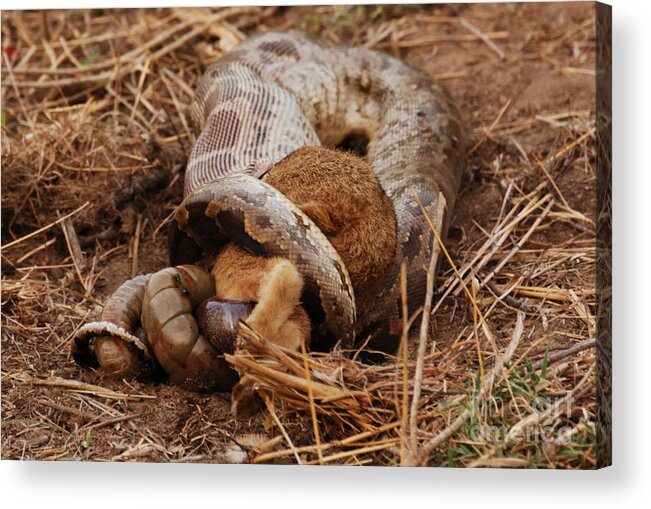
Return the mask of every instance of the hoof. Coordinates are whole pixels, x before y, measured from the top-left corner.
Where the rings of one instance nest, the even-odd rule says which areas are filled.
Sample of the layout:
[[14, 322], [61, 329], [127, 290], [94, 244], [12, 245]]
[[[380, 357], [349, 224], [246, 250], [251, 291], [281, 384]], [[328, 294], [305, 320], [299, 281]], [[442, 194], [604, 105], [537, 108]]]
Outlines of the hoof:
[[142, 322], [154, 355], [173, 383], [188, 390], [201, 391], [217, 390], [218, 391], [229, 391], [237, 381], [238, 375], [224, 359], [224, 352], [218, 350], [209, 343], [201, 332], [194, 316], [194, 311], [200, 303], [213, 296], [215, 291], [213, 277], [195, 265], [182, 265], [177, 267], [164, 269], [152, 275], [146, 289], [143, 302]]

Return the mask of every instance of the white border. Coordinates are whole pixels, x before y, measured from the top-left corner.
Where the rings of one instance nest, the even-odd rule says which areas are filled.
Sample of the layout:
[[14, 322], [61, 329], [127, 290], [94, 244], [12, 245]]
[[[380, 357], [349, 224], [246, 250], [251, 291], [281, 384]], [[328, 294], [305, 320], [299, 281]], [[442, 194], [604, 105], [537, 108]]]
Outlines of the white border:
[[[422, 469], [364, 468], [358, 469], [335, 467], [319, 468], [267, 466], [183, 465], [16, 462], [0, 462], [0, 495], [4, 507], [114, 507], [221, 507], [351, 507], [484, 507], [489, 506], [529, 508], [604, 506], [626, 507], [643, 499], [648, 505], [651, 495], [648, 374], [651, 361], [651, 339], [649, 332], [649, 260], [651, 251], [648, 239], [651, 200], [649, 176], [651, 117], [649, 66], [651, 28], [649, 2], [629, 0], [612, 0], [614, 63], [613, 103], [614, 119], [614, 391], [614, 467], [596, 472]], [[214, 5], [224, 2], [204, 1], [136, 0], [133, 6], [124, 1], [70, 0], [52, 2], [29, 0], [0, 1], [0, 8], [64, 8], [202, 5]], [[244, 5], [273, 5], [279, 2], [244, 1]], [[298, 2], [282, 1], [284, 5]]]

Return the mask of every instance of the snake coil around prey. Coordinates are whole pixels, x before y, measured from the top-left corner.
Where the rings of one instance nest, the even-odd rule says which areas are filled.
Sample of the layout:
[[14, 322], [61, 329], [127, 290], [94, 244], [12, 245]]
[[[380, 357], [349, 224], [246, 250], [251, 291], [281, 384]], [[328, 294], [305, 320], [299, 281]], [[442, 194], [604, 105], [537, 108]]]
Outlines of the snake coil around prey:
[[[426, 216], [445, 239], [464, 164], [464, 136], [459, 114], [445, 92], [428, 75], [388, 55], [363, 47], [337, 45], [297, 33], [270, 32], [245, 40], [211, 66], [200, 80], [192, 106], [193, 121], [198, 137], [188, 161], [183, 199], [170, 235], [170, 264], [185, 267], [217, 252], [231, 240], [255, 255], [290, 259], [305, 280], [302, 302], [314, 326], [310, 348], [324, 350], [339, 342], [348, 349], [364, 343], [368, 348], [389, 352], [396, 350], [402, 329], [400, 282], [401, 264], [406, 265], [409, 314], [423, 304], [427, 272], [435, 240]], [[370, 311], [357, 315], [354, 292], [345, 264], [326, 236], [295, 204], [265, 181], [267, 170], [296, 150], [311, 146], [337, 146], [352, 136], [368, 140], [365, 157], [394, 208], [397, 228], [396, 255], [386, 280]], [[82, 326], [75, 339], [72, 353], [80, 363], [90, 363], [92, 339], [104, 333], [129, 339], [146, 356], [151, 354], [151, 329], [152, 300], [143, 299], [143, 292], [153, 295], [152, 284], [161, 291], [177, 292], [182, 278], [187, 299], [198, 301], [211, 292], [210, 283], [186, 283], [195, 276], [186, 270], [168, 269], [167, 276], [142, 276], [129, 288], [111, 296], [100, 321]], [[205, 355], [210, 345], [197, 346], [200, 335], [194, 325], [182, 355]], [[142, 322], [147, 334], [135, 333]]]

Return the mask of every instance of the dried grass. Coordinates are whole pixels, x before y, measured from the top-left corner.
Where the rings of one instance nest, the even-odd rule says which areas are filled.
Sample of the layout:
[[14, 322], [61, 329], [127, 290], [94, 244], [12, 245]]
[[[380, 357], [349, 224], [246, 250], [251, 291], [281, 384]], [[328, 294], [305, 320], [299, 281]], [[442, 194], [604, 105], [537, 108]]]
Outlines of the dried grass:
[[[2, 112], [2, 458], [129, 461], [280, 462], [356, 464], [587, 468], [594, 466], [595, 406], [593, 363], [595, 354], [594, 124], [588, 100], [528, 111], [517, 107], [517, 95], [508, 90], [498, 103], [478, 105], [479, 116], [471, 118], [471, 167], [448, 243], [449, 257], [435, 283], [421, 347], [404, 348], [382, 365], [366, 365], [338, 350], [325, 354], [285, 352], [244, 327], [241, 348], [228, 360], [254, 379], [270, 411], [245, 424], [231, 420], [226, 395], [194, 395], [163, 384], [103, 380], [99, 374], [81, 372], [68, 357], [69, 339], [117, 285], [132, 274], [166, 265], [164, 227], [181, 195], [184, 163], [193, 141], [188, 124], [188, 108], [193, 86], [205, 66], [252, 31], [269, 27], [302, 28], [332, 38], [379, 48], [422, 64], [463, 44], [464, 51], [493, 59], [502, 68], [534, 61], [569, 79], [579, 79], [594, 57], [589, 9], [579, 5], [585, 21], [522, 35], [502, 28], [492, 7], [472, 7], [461, 16], [450, 7], [323, 7], [280, 10], [273, 8], [122, 10], [90, 11], [4, 12], [2, 23], [3, 53]], [[471, 69], [453, 63], [431, 73], [457, 85], [461, 99], [473, 100]], [[576, 63], [559, 52], [571, 44], [589, 57]]]

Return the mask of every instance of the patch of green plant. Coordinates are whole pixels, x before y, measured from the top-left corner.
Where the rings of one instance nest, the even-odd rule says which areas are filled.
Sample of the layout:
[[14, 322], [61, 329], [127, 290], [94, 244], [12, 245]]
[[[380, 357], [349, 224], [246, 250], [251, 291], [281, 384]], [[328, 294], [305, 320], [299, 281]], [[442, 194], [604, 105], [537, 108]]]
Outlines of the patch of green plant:
[[353, 14], [348, 6], [337, 5], [333, 6], [334, 10], [333, 15], [329, 18], [328, 23], [329, 27], [335, 29], [347, 29], [352, 27], [353, 21]]
[[60, 426], [53, 423], [37, 419], [23, 418], [16, 419], [9, 419], [0, 421], [2, 425], [27, 424], [38, 424], [60, 431], [65, 434], [69, 435], [71, 433]]
[[86, 434], [84, 439], [81, 444], [81, 445], [84, 449], [88, 449], [91, 445], [93, 441], [93, 436], [92, 429], [89, 429]]
[[95, 17], [99, 17], [104, 16], [115, 13], [121, 10], [122, 9], [116, 8], [97, 8], [91, 10], [91, 16]]
[[33, 419], [25, 418], [20, 418], [16, 419], [8, 419], [0, 421], [2, 425], [25, 424], [40, 424], [49, 425], [45, 421]]
[[92, 64], [97, 61], [101, 54], [97, 49], [93, 49], [89, 55], [80, 62], [83, 66], [91, 65]]

